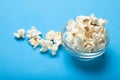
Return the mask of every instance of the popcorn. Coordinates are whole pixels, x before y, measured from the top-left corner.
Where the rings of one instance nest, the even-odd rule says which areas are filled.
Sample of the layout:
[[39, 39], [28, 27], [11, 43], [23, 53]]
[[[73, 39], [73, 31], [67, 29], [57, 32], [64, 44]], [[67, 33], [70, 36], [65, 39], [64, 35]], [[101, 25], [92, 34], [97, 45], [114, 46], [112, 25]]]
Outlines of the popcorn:
[[55, 44], [53, 44], [50, 48], [52, 56], [55, 56], [59, 46]]
[[58, 49], [61, 44], [61, 32], [56, 32], [52, 30], [50, 30], [46, 35], [46, 39], [52, 41], [53, 43], [49, 45], [51, 46], [48, 46], [49, 50], [51, 50], [51, 53], [53, 56], [57, 54], [56, 53]]
[[77, 16], [75, 20], [74, 19], [70, 19], [68, 22], [67, 27], [66, 25], [67, 32], [65, 34], [66, 38], [65, 36], [65, 40], [68, 42], [69, 46], [71, 46], [76, 50], [85, 51], [90, 52], [102, 49], [105, 47], [106, 41], [106, 28], [104, 27], [107, 22], [108, 21], [101, 18], [100, 19], [94, 16], [94, 14], [89, 15], [91, 16]]
[[30, 38], [29, 43], [35, 48], [40, 45], [41, 46], [40, 51], [41, 52], [45, 52], [49, 50], [51, 51], [51, 53], [53, 56], [57, 54], [56, 53], [58, 49], [58, 48], [61, 44], [61, 32], [55, 32], [54, 30], [50, 30], [46, 35], [46, 39], [41, 39], [40, 34], [41, 36], [41, 32], [39, 31], [34, 27], [32, 27], [31, 30], [26, 31], [28, 32], [27, 38], [28, 36], [29, 40]]
[[56, 32], [55, 38], [53, 39], [54, 43], [58, 46], [61, 45], [61, 41], [62, 43], [61, 38], [61, 32]]
[[75, 33], [67, 32], [64, 34], [66, 35], [66, 39], [65, 39], [68, 43], [72, 45], [74, 40], [76, 36], [76, 35], [73, 34]]
[[91, 21], [90, 17], [86, 16], [77, 16], [76, 21], [76, 23], [80, 23], [86, 25], [84, 24], [90, 25]]
[[16, 38], [25, 38], [25, 30], [22, 28], [18, 30], [16, 34], [15, 32], [14, 35]]
[[105, 48], [105, 44], [103, 43], [100, 44], [96, 47], [99, 49], [104, 49]]
[[51, 30], [46, 34], [46, 39], [49, 40], [53, 40], [54, 39], [56, 34], [55, 31]]
[[48, 51], [49, 47], [52, 46], [53, 43], [51, 42], [53, 41], [41, 39], [39, 42], [39, 43], [41, 46], [40, 52], [44, 52]]
[[100, 20], [99, 18], [98, 24], [101, 26], [105, 26], [105, 25], [107, 22], [107, 20], [103, 20], [102, 17]]
[[41, 36], [41, 32], [36, 29], [35, 26], [32, 26], [31, 29], [27, 30], [27, 34], [28, 32], [27, 37], [30, 39], [28, 40], [31, 45], [35, 48], [39, 46], [39, 40], [41, 39], [40, 34]]
[[[76, 22], [75, 23], [74, 19], [70, 19], [68, 22], [68, 26], [73, 26], [74, 26]], [[69, 28], [70, 27], [68, 27], [68, 28]]]
[[[54, 30], [50, 30], [46, 35], [46, 39], [42, 39], [40, 35], [41, 35], [41, 32], [36, 29], [35, 26], [32, 26], [31, 29], [27, 30], [27, 33], [28, 41], [33, 47], [34, 48], [39, 47], [37, 46], [41, 46], [40, 51], [41, 52], [45, 52], [49, 50], [51, 51], [51, 55], [54, 56], [56, 55], [57, 49], [58, 51], [60, 44], [61, 46], [61, 32], [55, 32]], [[18, 38], [25, 38], [25, 30], [23, 29], [19, 29], [17, 33], [14, 33], [14, 35]]]
[[36, 29], [35, 26], [32, 26], [30, 30], [27, 30], [27, 34], [28, 32], [27, 37], [30, 38], [40, 38], [38, 39], [42, 38], [38, 35], [41, 35], [41, 32]]
[[84, 46], [83, 48], [84, 44], [83, 41], [78, 40], [80, 39], [75, 39], [77, 40], [74, 40], [74, 42], [72, 46], [74, 49], [79, 50], [84, 50]]
[[39, 47], [39, 39], [37, 38], [31, 38], [29, 41], [29, 42], [35, 49], [38, 45]]

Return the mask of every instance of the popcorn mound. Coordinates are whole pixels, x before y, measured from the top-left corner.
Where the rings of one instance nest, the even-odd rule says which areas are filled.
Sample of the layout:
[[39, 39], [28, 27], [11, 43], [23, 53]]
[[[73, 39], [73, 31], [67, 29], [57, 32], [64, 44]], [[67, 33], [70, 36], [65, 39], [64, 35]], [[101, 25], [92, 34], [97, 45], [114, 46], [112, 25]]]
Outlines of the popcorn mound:
[[69, 20], [66, 27], [67, 28], [67, 32], [65, 33], [66, 37], [65, 39], [69, 45], [70, 46], [71, 46], [76, 50], [90, 52], [92, 52], [103, 49], [105, 48], [106, 40], [106, 28], [104, 27], [107, 22], [108, 21], [101, 18], [97, 18], [93, 15], [95, 14], [91, 14], [90, 16], [77, 16], [75, 20], [73, 19]]

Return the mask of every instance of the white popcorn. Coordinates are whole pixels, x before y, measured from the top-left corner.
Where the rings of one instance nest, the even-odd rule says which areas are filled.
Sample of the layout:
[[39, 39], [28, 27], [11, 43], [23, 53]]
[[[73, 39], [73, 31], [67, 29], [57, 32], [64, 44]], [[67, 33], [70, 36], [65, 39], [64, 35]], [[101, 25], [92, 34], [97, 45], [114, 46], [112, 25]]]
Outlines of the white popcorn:
[[44, 52], [48, 51], [49, 47], [52, 46], [53, 43], [51, 42], [53, 41], [41, 39], [39, 42], [39, 43], [41, 46], [40, 52]]
[[98, 22], [99, 25], [101, 26], [105, 26], [105, 25], [108, 21], [107, 20], [103, 20], [101, 17]]
[[55, 44], [59, 46], [60, 44], [61, 46], [61, 32], [56, 32], [55, 38], [53, 40]]
[[74, 40], [74, 36], [75, 37], [77, 36], [75, 35], [70, 32], [66, 32], [65, 35], [66, 35], [66, 39], [65, 39], [68, 43], [72, 45]]
[[39, 46], [39, 40], [41, 39], [40, 34], [41, 36], [41, 32], [36, 29], [35, 26], [32, 26], [31, 29], [27, 30], [27, 37], [30, 39], [28, 40], [31, 45], [35, 48], [38, 46]]
[[99, 32], [101, 28], [100, 26], [96, 27], [92, 26], [92, 30], [96, 31], [94, 32]]
[[[85, 32], [84, 26], [85, 28], [87, 25], [80, 23], [76, 23], [75, 27], [74, 28], [77, 28], [78, 31], [76, 33], [84, 34]], [[73, 29], [73, 30], [74, 30], [75, 29]], [[71, 30], [71, 32], [72, 32], [72, 31]]]
[[98, 20], [98, 18], [96, 18], [94, 14], [91, 14], [90, 17], [91, 21], [91, 25], [97, 24]]
[[25, 38], [25, 30], [22, 28], [18, 30], [16, 34], [15, 32], [14, 35], [16, 38]]
[[44, 41], [46, 40], [41, 39], [39, 43], [40, 43], [41, 47], [40, 52], [46, 52], [48, 50], [48, 46], [46, 42]]
[[91, 41], [92, 42], [86, 42], [84, 46], [86, 52], [87, 51], [89, 52], [94, 51], [95, 47], [95, 43]]
[[55, 31], [51, 30], [46, 34], [46, 39], [49, 40], [53, 40], [54, 39], [56, 34]]
[[[31, 28], [32, 29], [27, 30], [27, 33], [28, 41], [30, 44], [31, 45], [35, 48], [39, 46], [41, 46], [40, 51], [41, 52], [45, 52], [49, 50], [51, 51], [51, 55], [54, 56], [56, 55], [57, 49], [58, 51], [60, 44], [61, 46], [61, 32], [55, 32], [54, 30], [50, 30], [46, 35], [46, 39], [41, 39], [41, 35], [40, 37], [41, 33], [41, 32], [37, 30], [33, 25]], [[25, 38], [25, 33], [24, 29], [20, 29], [19, 28], [18, 33], [14, 33], [14, 35], [18, 38]]]
[[40, 43], [41, 47], [40, 52], [45, 52], [49, 50], [51, 51], [52, 56], [56, 55], [56, 53], [59, 47], [59, 45], [55, 44], [53, 44], [53, 42], [49, 40], [47, 40], [41, 39], [39, 43]]
[[74, 42], [72, 46], [74, 49], [79, 50], [84, 50], [84, 42], [80, 40], [77, 38], [78, 39], [74, 40]]
[[99, 39], [101, 35], [97, 34], [98, 33], [93, 33], [92, 38], [96, 39], [97, 41]]
[[53, 44], [50, 48], [52, 56], [55, 56], [59, 46], [55, 44]]
[[28, 32], [27, 37], [30, 38], [40, 38], [38, 39], [42, 38], [38, 35], [41, 35], [41, 32], [36, 29], [35, 26], [32, 26], [30, 30], [27, 30], [27, 34]]
[[31, 38], [29, 41], [29, 42], [35, 49], [38, 45], [39, 47], [39, 39], [37, 38]]
[[100, 50], [105, 48], [105, 44], [103, 43], [102, 43], [98, 45], [97, 48], [98, 49]]
[[[51, 41], [53, 43], [49, 45], [45, 45], [49, 47], [47, 47], [50, 51], [51, 49], [51, 54], [54, 55], [55, 55], [58, 49], [61, 44], [61, 32], [56, 32], [52, 30], [50, 30], [46, 35], [46, 37], [47, 41]], [[49, 43], [48, 42], [48, 44], [49, 44]]]
[[83, 25], [81, 24], [86, 25], [90, 25], [91, 24], [91, 20], [90, 17], [86, 16], [77, 16], [76, 19], [76, 23], [78, 24], [80, 24]]
[[70, 47], [71, 46], [76, 50], [78, 50], [90, 52], [95, 51], [101, 49], [103, 49], [105, 47], [106, 41], [106, 31], [105, 27], [104, 27], [107, 22], [108, 21], [101, 18], [100, 19], [94, 16], [94, 14], [89, 15], [91, 16], [77, 16], [77, 17], [74, 21], [73, 19], [69, 20], [67, 25], [66, 26], [67, 32], [65, 34], [66, 38], [65, 36], [65, 40], [67, 41], [67, 45], [68, 43]]

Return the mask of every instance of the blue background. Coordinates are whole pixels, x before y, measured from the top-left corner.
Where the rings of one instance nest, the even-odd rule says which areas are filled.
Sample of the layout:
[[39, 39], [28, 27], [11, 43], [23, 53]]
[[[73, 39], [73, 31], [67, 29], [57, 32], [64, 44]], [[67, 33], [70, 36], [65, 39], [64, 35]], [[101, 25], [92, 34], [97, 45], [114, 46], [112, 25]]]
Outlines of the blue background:
[[[118, 0], [0, 0], [0, 80], [25, 80], [29, 79], [33, 80], [46, 79], [66, 79], [93, 80], [111, 80], [115, 79], [120, 80], [120, 51], [119, 53], [120, 47], [120, 19], [119, 21], [120, 15], [119, 6], [120, 1]], [[106, 26], [109, 31], [111, 40], [107, 51], [101, 58], [94, 60], [96, 61], [85, 62], [81, 62], [79, 63], [72, 59], [69, 55], [67, 51], [62, 47], [60, 47], [60, 49], [55, 57], [52, 57], [49, 52], [42, 54], [39, 52], [39, 48], [35, 49], [35, 50], [28, 44], [27, 39], [23, 40], [16, 40], [13, 35], [13, 33], [17, 31], [17, 29], [22, 28], [29, 29], [33, 25], [45, 35], [50, 29], [52, 29], [56, 31], [61, 31], [61, 29], [66, 23], [70, 18], [74, 18], [79, 15], [91, 15], [89, 14], [94, 13], [97, 17], [101, 17], [109, 20], [109, 22]]]

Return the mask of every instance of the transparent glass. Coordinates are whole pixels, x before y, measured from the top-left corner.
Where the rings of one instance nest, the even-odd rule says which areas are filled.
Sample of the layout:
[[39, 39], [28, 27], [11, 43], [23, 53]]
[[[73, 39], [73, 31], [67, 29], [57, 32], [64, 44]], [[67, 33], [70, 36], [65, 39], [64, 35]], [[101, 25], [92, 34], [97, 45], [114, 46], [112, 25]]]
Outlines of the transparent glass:
[[78, 60], [87, 61], [91, 60], [100, 56], [104, 53], [105, 53], [105, 52], [110, 40], [109, 39], [109, 35], [107, 30], [106, 36], [107, 34], [106, 39], [105, 48], [103, 49], [97, 50], [92, 52], [88, 52], [84, 51], [76, 50], [71, 46], [69, 44], [65, 39], [66, 37], [65, 33], [67, 32], [66, 25], [64, 28], [63, 26], [62, 33], [62, 44], [64, 47], [72, 57]]

